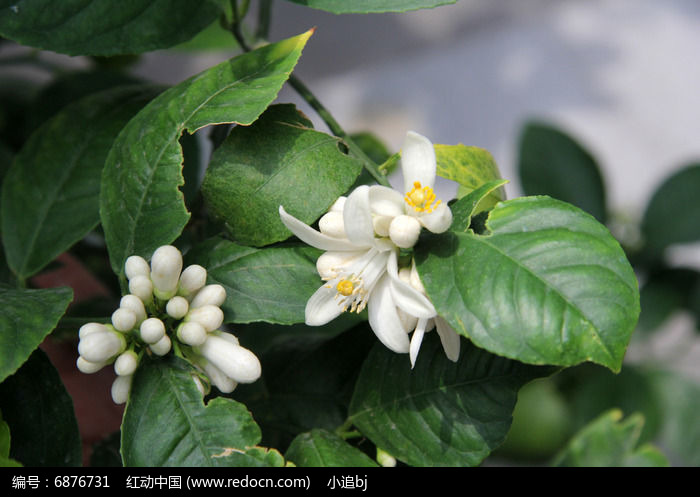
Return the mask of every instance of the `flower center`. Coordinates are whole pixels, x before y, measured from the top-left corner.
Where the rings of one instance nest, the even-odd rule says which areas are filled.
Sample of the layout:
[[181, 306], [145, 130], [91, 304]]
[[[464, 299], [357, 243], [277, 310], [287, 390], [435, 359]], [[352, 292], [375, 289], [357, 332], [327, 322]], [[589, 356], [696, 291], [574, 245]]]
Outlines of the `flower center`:
[[430, 213], [441, 203], [441, 199], [436, 201], [436, 197], [432, 188], [428, 187], [429, 186], [422, 187], [420, 182], [416, 181], [412, 190], [406, 193], [405, 200], [416, 212], [423, 212]]
[[337, 290], [341, 295], [346, 296], [350, 296], [353, 292], [354, 286], [352, 282], [352, 281], [345, 279], [340, 281], [337, 285]]

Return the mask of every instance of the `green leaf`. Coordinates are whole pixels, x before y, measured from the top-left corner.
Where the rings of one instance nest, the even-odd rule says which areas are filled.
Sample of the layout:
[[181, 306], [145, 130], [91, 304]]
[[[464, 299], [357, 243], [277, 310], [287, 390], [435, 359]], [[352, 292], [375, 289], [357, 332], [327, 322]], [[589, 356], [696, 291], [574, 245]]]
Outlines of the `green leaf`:
[[181, 172], [183, 157], [178, 141], [184, 129], [192, 133], [198, 129], [215, 123], [251, 124], [274, 99], [295, 65], [306, 42], [313, 32], [309, 32], [274, 44], [268, 45], [215, 66], [168, 90], [155, 99], [129, 122], [117, 139], [110, 153], [103, 173], [100, 212], [113, 270], [119, 275], [123, 274], [123, 264], [127, 257], [137, 254], [148, 258], [158, 246], [170, 243], [178, 237], [189, 219], [179, 187], [184, 183]]
[[101, 92], [70, 105], [53, 117], [34, 133], [17, 156], [3, 184], [2, 203], [2, 235], [9, 265], [20, 278], [24, 279], [36, 273], [92, 230], [99, 222], [99, 206], [100, 180], [105, 160], [114, 140], [128, 120], [158, 92], [154, 87], [127, 86]]
[[235, 241], [245, 245], [262, 246], [287, 239], [292, 235], [281, 221], [278, 211], [280, 204], [290, 213], [308, 225], [324, 214], [337, 198], [348, 190], [362, 170], [362, 163], [340, 151], [338, 138], [310, 129], [311, 123], [290, 104], [272, 106], [250, 127], [235, 127], [222, 146], [214, 152], [202, 186], [202, 192], [214, 216], [224, 221], [227, 230]]
[[688, 166], [671, 176], [659, 187], [652, 197], [645, 211], [641, 225], [643, 237], [646, 243], [645, 251], [654, 257], [659, 257], [665, 248], [673, 244], [700, 241], [700, 224], [696, 221], [700, 216], [700, 203], [697, 198], [697, 193], [700, 188], [700, 164], [693, 164]]
[[192, 378], [199, 373], [185, 361], [172, 356], [166, 358], [144, 359], [135, 374], [122, 425], [122, 456], [125, 466], [204, 466], [208, 467], [235, 466], [263, 466], [275, 461], [254, 450], [252, 456], [245, 452], [258, 444], [261, 437], [260, 430], [245, 406], [233, 400], [221, 397], [212, 399], [206, 405]]
[[16, 371], [28, 358], [44, 339], [54, 328], [65, 311], [72, 298], [73, 294], [71, 288], [60, 288], [39, 290], [13, 289], [4, 288], [0, 286], [0, 382]]
[[408, 464], [418, 466], [476, 466], [495, 448], [503, 442], [510, 427], [518, 389], [532, 379], [552, 373], [551, 368], [539, 368], [495, 356], [464, 341], [459, 361], [455, 364], [447, 359], [438, 338], [432, 333], [425, 337], [414, 369], [412, 370], [406, 355], [395, 354], [379, 343], [375, 346], [361, 370], [350, 408], [350, 419], [359, 430], [380, 448]]
[[213, 21], [222, 12], [218, 2], [214, 0], [195, 2], [188, 0], [130, 0], [122, 2], [87, 0], [63, 0], [59, 2], [48, 0], [0, 0], [0, 35], [25, 45], [71, 55], [107, 55], [140, 53], [169, 47], [189, 39]]
[[10, 458], [11, 436], [9, 425], [0, 417], [0, 467], [21, 467], [22, 464]]
[[326, 430], [314, 429], [296, 437], [285, 454], [285, 457], [299, 467], [377, 467], [376, 463], [361, 451], [345, 442], [340, 436]]
[[568, 366], [591, 360], [618, 372], [639, 312], [639, 295], [635, 275], [619, 245], [606, 228], [574, 206], [546, 197], [525, 197], [500, 203], [490, 212], [486, 227], [492, 232], [484, 236], [471, 233], [449, 233], [428, 238], [416, 247], [417, 267], [423, 283], [439, 315], [443, 316], [457, 332], [468, 337], [477, 345], [494, 353], [529, 363]]
[[[466, 146], [462, 144], [454, 145], [445, 145], [435, 144], [435, 148], [437, 164], [437, 175], [455, 181], [459, 184], [458, 197], [461, 198], [481, 186], [485, 183], [502, 179], [497, 165], [491, 154], [487, 150], [472, 146]], [[498, 202], [505, 199], [505, 193], [502, 187], [494, 190], [480, 202], [474, 213], [490, 209]]]
[[22, 367], [12, 376], [0, 384], [0, 409], [12, 432], [12, 445], [10, 454], [13, 458], [27, 466], [80, 466], [82, 462], [82, 447], [72, 401], [61, 381], [58, 373], [42, 350], [36, 350]]
[[622, 411], [614, 409], [605, 413], [585, 427], [570, 441], [568, 445], [554, 460], [553, 466], [584, 467], [661, 467], [669, 465], [668, 461], [661, 452], [649, 445], [636, 448], [644, 422], [644, 417], [639, 414], [634, 414], [622, 421]]
[[547, 195], [572, 204], [591, 214], [602, 223], [606, 221], [606, 210], [605, 189], [601, 173], [594, 157], [578, 143], [558, 129], [539, 123], [529, 123], [524, 129], [520, 138], [519, 151], [519, 170], [522, 187], [527, 195]]
[[468, 231], [472, 216], [477, 210], [477, 205], [495, 190], [508, 182], [508, 180], [496, 180], [485, 183], [461, 198], [450, 207], [453, 215], [454, 220], [450, 228], [453, 231]]
[[241, 246], [221, 238], [213, 238], [195, 247], [186, 257], [186, 262], [199, 264], [207, 269], [209, 283], [220, 283], [227, 291], [226, 301], [222, 306], [226, 323], [246, 323], [256, 321], [263, 321], [280, 324], [293, 324], [305, 321], [304, 313], [307, 300], [323, 283], [318, 275], [315, 263], [321, 251], [307, 246], [288, 246], [259, 249]]
[[349, 13], [369, 13], [392, 12], [403, 12], [420, 9], [437, 7], [437, 6], [456, 3], [457, 0], [288, 0], [294, 3], [338, 14]]

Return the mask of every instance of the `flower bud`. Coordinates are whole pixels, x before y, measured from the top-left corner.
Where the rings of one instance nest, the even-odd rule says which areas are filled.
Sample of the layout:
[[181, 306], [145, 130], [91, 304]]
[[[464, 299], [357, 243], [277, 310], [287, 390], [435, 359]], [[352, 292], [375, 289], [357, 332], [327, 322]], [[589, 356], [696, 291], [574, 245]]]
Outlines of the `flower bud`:
[[141, 323], [147, 317], [145, 308], [142, 300], [138, 296], [131, 294], [129, 294], [122, 297], [120, 301], [120, 308], [128, 309], [134, 313], [136, 317], [136, 324]]
[[401, 215], [395, 217], [390, 224], [389, 235], [392, 241], [400, 248], [410, 248], [414, 246], [418, 239], [421, 228], [420, 222], [414, 216]]
[[93, 322], [83, 325], [79, 330], [79, 338], [83, 338], [88, 335], [95, 332], [105, 332], [109, 331], [107, 327], [104, 324]]
[[114, 381], [111, 388], [111, 394], [113, 401], [117, 404], [121, 404], [125, 403], [128, 399], [129, 394], [133, 377], [131, 374], [126, 376], [118, 376]]
[[189, 309], [189, 304], [187, 300], [183, 297], [179, 296], [175, 296], [169, 300], [166, 306], [166, 313], [170, 316], [176, 319], [181, 319], [188, 313]]
[[222, 285], [216, 284], [210, 284], [199, 290], [192, 300], [190, 307], [193, 308], [201, 307], [205, 305], [213, 305], [219, 307], [223, 304], [226, 298], [226, 291]]
[[390, 225], [394, 217], [377, 215], [373, 216], [372, 220], [375, 233], [380, 236], [383, 237], [389, 236]]
[[88, 361], [83, 357], [79, 356], [76, 362], [77, 368], [83, 373], [87, 374], [91, 374], [96, 372], [102, 369], [106, 364], [103, 362], [96, 363]]
[[191, 265], [184, 269], [180, 277], [179, 282], [178, 294], [184, 296], [188, 296], [198, 291], [206, 284], [207, 274], [206, 269], [199, 265]]
[[154, 344], [160, 341], [165, 335], [165, 326], [161, 320], [157, 318], [149, 318], [144, 320], [140, 327], [140, 335], [143, 341], [149, 344]]
[[149, 346], [153, 353], [159, 356], [163, 356], [167, 354], [171, 349], [172, 345], [170, 338], [165, 334], [159, 341]]
[[178, 327], [177, 334], [177, 338], [183, 343], [193, 346], [200, 346], [207, 340], [207, 332], [202, 325], [196, 322], [185, 322]]
[[80, 340], [78, 347], [79, 354], [87, 361], [94, 363], [102, 363], [106, 362], [123, 351], [126, 347], [126, 341], [123, 335], [110, 331], [98, 332], [90, 333]]
[[137, 276], [141, 276], [150, 277], [150, 268], [146, 260], [139, 256], [134, 255], [127, 258], [125, 265], [125, 273], [126, 277], [130, 280]]
[[342, 212], [344, 208], [345, 203], [347, 199], [348, 198], [344, 196], [340, 196], [329, 209], [329, 212]]
[[261, 366], [257, 357], [249, 350], [234, 344], [223, 338], [213, 335], [209, 335], [206, 341], [199, 349], [199, 353], [227, 376], [238, 383], [249, 383], [253, 382], [259, 378], [261, 374]]
[[200, 377], [195, 374], [192, 374], [192, 379], [197, 389], [200, 393], [202, 396], [206, 396], [208, 392], [207, 393], [207, 389], [200, 378]]
[[146, 304], [152, 302], [153, 294], [153, 284], [149, 277], [140, 275], [133, 278], [129, 281], [129, 289], [130, 293], [136, 296]]
[[183, 262], [181, 253], [178, 249], [170, 245], [166, 245], [158, 248], [153, 254], [151, 261], [151, 278], [154, 288], [154, 293], [160, 300], [167, 300], [176, 294]]
[[319, 221], [319, 230], [324, 234], [336, 238], [346, 238], [344, 226], [343, 216], [342, 212], [335, 211], [331, 211], [322, 216]]
[[379, 464], [383, 467], [395, 467], [397, 464], [397, 460], [390, 454], [379, 448], [377, 448], [377, 455], [376, 459]]
[[118, 331], [126, 333], [132, 330], [136, 324], [137, 318], [135, 314], [131, 310], [119, 307], [111, 316], [113, 327]]
[[134, 374], [138, 365], [138, 356], [133, 350], [129, 350], [125, 352], [118, 356], [114, 364], [114, 369], [115, 373], [119, 376], [129, 376]]
[[410, 283], [412, 287], [424, 295], [426, 295], [426, 292], [419, 275], [416, 268], [414, 260], [410, 272]]
[[218, 330], [212, 334], [227, 341], [235, 345], [239, 346], [240, 344], [238, 338], [234, 335], [230, 333], [225, 332], [225, 331]]
[[204, 306], [196, 308], [190, 310], [185, 318], [185, 322], [196, 322], [203, 326], [204, 329], [208, 332], [216, 330], [223, 324], [224, 317], [223, 312], [219, 307], [212, 305], [204, 305]]
[[204, 360], [202, 366], [207, 376], [211, 382], [217, 389], [223, 393], [231, 393], [237, 386], [237, 382], [227, 376], [218, 368], [208, 361]]

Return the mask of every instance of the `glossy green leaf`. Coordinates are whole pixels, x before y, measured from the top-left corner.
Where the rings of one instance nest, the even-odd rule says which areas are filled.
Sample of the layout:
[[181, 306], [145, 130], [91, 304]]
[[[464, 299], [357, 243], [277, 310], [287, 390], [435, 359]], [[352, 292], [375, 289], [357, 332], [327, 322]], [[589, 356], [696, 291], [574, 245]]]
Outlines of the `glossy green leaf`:
[[72, 299], [73, 294], [71, 288], [60, 288], [39, 290], [17, 289], [4, 288], [0, 286], [0, 382], [16, 371], [29, 357], [49, 333], [53, 330]]
[[619, 372], [625, 351], [639, 314], [639, 295], [635, 275], [619, 245], [607, 229], [589, 215], [569, 204], [546, 197], [525, 197], [500, 203], [490, 212], [487, 224], [491, 234], [449, 233], [427, 239], [417, 247], [417, 267], [427, 292], [440, 315], [446, 318], [457, 332], [468, 337], [476, 344], [494, 353], [529, 363], [569, 366], [585, 361], [593, 361]]
[[601, 173], [593, 156], [572, 138], [556, 128], [541, 123], [529, 123], [524, 129], [520, 138], [519, 151], [519, 173], [523, 189], [527, 195], [547, 195], [572, 204], [591, 214], [602, 223], [606, 221], [606, 206], [605, 189]]
[[453, 215], [453, 222], [450, 229], [454, 231], [468, 231], [472, 216], [477, 210], [478, 204], [495, 190], [509, 181], [505, 180], [496, 180], [485, 183], [472, 191], [461, 198], [450, 207]]
[[622, 421], [622, 411], [614, 409], [603, 414], [584, 428], [570, 441], [568, 446], [554, 459], [553, 466], [582, 467], [661, 467], [670, 465], [663, 454], [652, 446], [647, 445], [637, 448], [639, 438], [644, 422], [644, 417], [639, 414], [634, 414]]
[[9, 265], [20, 278], [26, 278], [36, 273], [92, 230], [99, 222], [99, 206], [100, 180], [105, 160], [114, 140], [126, 123], [158, 92], [157, 88], [131, 85], [101, 92], [85, 98], [67, 107], [48, 121], [33, 134], [17, 156], [3, 184], [2, 203], [2, 236]]
[[158, 246], [170, 243], [178, 237], [189, 219], [179, 187], [183, 184], [182, 169], [183, 155], [178, 141], [184, 129], [190, 132], [214, 123], [230, 123], [251, 124], [274, 99], [295, 65], [312, 31], [274, 44], [267, 45], [213, 67], [168, 90], [155, 99], [129, 122], [117, 139], [110, 153], [103, 173], [100, 212], [113, 270], [121, 276], [125, 259], [134, 253], [148, 258]]
[[271, 106], [252, 126], [234, 128], [222, 146], [214, 152], [202, 186], [202, 192], [214, 216], [222, 220], [234, 241], [246, 245], [261, 246], [288, 239], [292, 234], [281, 222], [278, 211], [280, 204], [288, 212], [309, 225], [328, 210], [338, 197], [347, 191], [362, 170], [362, 163], [339, 150], [339, 138], [310, 129], [311, 124], [292, 104]]
[[434, 332], [425, 337], [414, 369], [412, 370], [407, 356], [391, 352], [379, 343], [374, 347], [361, 370], [350, 408], [350, 418], [359, 431], [379, 447], [407, 464], [418, 466], [476, 466], [506, 438], [512, 420], [511, 414], [515, 405], [518, 389], [533, 378], [550, 374], [551, 368], [534, 367], [493, 355], [464, 341], [459, 361], [455, 364], [447, 359], [437, 336]]
[[63, 0], [56, 2], [49, 0], [1, 0], [0, 5], [0, 35], [25, 45], [71, 55], [108, 55], [137, 53], [166, 48], [189, 39], [213, 21], [222, 11], [217, 1], [211, 0], [192, 2], [188, 0], [127, 0], [118, 2], [90, 0]]
[[82, 462], [82, 449], [80, 436], [71, 398], [65, 388], [58, 373], [42, 350], [36, 350], [22, 367], [13, 375], [0, 384], [0, 409], [12, 433], [11, 457], [27, 466], [80, 466]]
[[125, 466], [264, 466], [271, 461], [258, 451], [250, 455], [245, 452], [259, 443], [261, 437], [260, 430], [245, 406], [231, 399], [220, 397], [210, 400], [206, 405], [193, 380], [196, 370], [186, 362], [173, 356], [165, 358], [144, 359], [135, 374], [122, 425], [122, 456]]
[[317, 273], [315, 263], [321, 252], [309, 246], [288, 246], [259, 249], [241, 246], [227, 240], [214, 238], [194, 248], [186, 257], [186, 262], [199, 264], [207, 269], [209, 282], [223, 285], [227, 293], [226, 302], [222, 305], [227, 323], [246, 323], [256, 321], [263, 321], [280, 324], [293, 324], [305, 321], [304, 312], [307, 300], [323, 283]]
[[[459, 184], [458, 197], [463, 197], [485, 183], [502, 179], [497, 164], [492, 156], [487, 150], [472, 146], [458, 145], [442, 145], [438, 144], [434, 146], [437, 160], [437, 175], [455, 181]], [[488, 196], [484, 197], [475, 209], [474, 213], [492, 208], [498, 202], [505, 199], [505, 193], [502, 187], [491, 191]]]
[[443, 5], [456, 3], [457, 0], [288, 0], [301, 5], [338, 14], [349, 13], [368, 13], [391, 12], [402, 12], [427, 8], [431, 8]]
[[641, 227], [644, 240], [646, 244], [646, 250], [651, 256], [658, 257], [666, 247], [672, 244], [694, 242], [700, 240], [700, 225], [697, 221], [700, 217], [700, 203], [697, 198], [697, 193], [700, 189], [700, 164], [692, 164], [682, 169], [670, 177], [659, 187], [650, 200], [643, 217]]
[[285, 454], [285, 457], [299, 467], [375, 467], [379, 465], [362, 452], [349, 444], [339, 436], [327, 430], [315, 429], [296, 437]]

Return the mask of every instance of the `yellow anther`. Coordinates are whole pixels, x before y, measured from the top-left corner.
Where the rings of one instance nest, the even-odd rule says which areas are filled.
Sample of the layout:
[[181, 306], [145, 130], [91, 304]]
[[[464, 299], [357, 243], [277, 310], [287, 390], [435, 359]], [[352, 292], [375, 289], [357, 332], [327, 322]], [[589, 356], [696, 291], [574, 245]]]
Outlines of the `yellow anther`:
[[349, 296], [353, 293], [354, 287], [353, 283], [351, 281], [347, 280], [341, 280], [337, 285], [337, 291], [344, 296]]
[[405, 200], [416, 211], [430, 213], [442, 202], [436, 199], [433, 189], [427, 186], [422, 187], [420, 182], [416, 181], [411, 191], [406, 193]]

